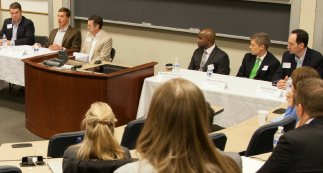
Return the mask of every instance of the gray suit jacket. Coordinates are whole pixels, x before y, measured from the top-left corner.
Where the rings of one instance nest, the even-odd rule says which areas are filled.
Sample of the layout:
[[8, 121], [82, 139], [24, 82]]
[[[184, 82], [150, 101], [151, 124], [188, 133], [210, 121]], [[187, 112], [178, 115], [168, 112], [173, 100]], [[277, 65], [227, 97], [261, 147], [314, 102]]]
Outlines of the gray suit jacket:
[[[92, 58], [89, 62], [93, 62], [97, 60], [106, 61], [110, 61], [110, 55], [112, 47], [112, 39], [105, 31], [101, 30], [101, 32], [97, 41], [94, 48]], [[91, 49], [92, 42], [92, 35], [88, 32], [86, 35], [86, 40], [84, 43], [83, 48], [81, 52], [87, 54], [89, 54]], [[91, 39], [89, 42], [88, 39], [89, 36]]]
[[[203, 71], [207, 71], [207, 65], [213, 64], [214, 66], [213, 74], [214, 73], [229, 75], [230, 73], [230, 61], [228, 55], [223, 51], [216, 46], [215, 47], [211, 53], [203, 69]], [[195, 50], [191, 59], [188, 69], [195, 70], [199, 70], [202, 57], [204, 50], [203, 48], [199, 48]]]

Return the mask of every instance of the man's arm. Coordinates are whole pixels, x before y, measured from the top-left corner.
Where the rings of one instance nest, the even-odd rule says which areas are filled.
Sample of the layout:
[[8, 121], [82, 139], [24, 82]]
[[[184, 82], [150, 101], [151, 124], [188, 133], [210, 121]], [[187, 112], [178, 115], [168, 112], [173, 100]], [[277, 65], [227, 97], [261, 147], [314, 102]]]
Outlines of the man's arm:
[[226, 54], [219, 60], [218, 64], [216, 73], [215, 71], [214, 73], [229, 75], [230, 73], [230, 62], [229, 58], [227, 54]]
[[236, 76], [239, 77], [247, 77], [245, 73], [245, 70], [246, 66], [245, 68], [246, 61], [245, 63], [246, 59], [247, 54], [246, 54], [243, 59], [242, 62], [242, 63]]
[[277, 145], [274, 149], [272, 154], [266, 162], [257, 172], [258, 173], [276, 173], [291, 172], [295, 172], [295, 158], [291, 145], [285, 137], [285, 135], [281, 136]]
[[195, 67], [194, 54], [196, 52], [194, 52], [191, 59], [190, 63], [188, 67], [188, 69], [192, 70], [196, 70], [193, 68]]
[[110, 36], [103, 44], [103, 46], [100, 52], [99, 56], [94, 59], [95, 61], [97, 60], [106, 61], [110, 61], [110, 59], [108, 59], [109, 56], [111, 52], [112, 46], [112, 39]]
[[33, 45], [34, 43], [34, 36], [35, 30], [33, 22], [30, 20], [25, 19], [25, 24], [26, 22], [25, 29], [25, 33], [22, 39], [19, 39], [15, 40], [15, 44], [18, 45]]
[[323, 59], [321, 54], [320, 57], [319, 61], [312, 67], [320, 74], [321, 78], [323, 78]]
[[81, 33], [78, 29], [77, 31], [74, 35], [73, 37], [71, 49], [73, 49], [76, 51], [74, 52], [78, 52], [80, 51], [82, 42]]
[[277, 60], [269, 69], [266, 81], [272, 81], [274, 75], [277, 70], [280, 66], [280, 62]]

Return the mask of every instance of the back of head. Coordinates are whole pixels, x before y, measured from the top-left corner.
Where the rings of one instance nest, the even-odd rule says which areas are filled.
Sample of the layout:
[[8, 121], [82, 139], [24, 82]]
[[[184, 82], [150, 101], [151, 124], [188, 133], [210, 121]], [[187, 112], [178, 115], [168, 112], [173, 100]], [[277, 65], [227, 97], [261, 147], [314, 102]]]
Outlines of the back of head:
[[17, 2], [13, 2], [15, 3], [11, 3], [9, 7], [9, 11], [11, 9], [19, 9], [21, 12], [21, 5]]
[[141, 154], [142, 158], [148, 159], [149, 161], [159, 173], [168, 172], [199, 172], [203, 173], [219, 171], [230, 172], [230, 170], [235, 170], [235, 165], [239, 173], [239, 169], [232, 160], [222, 156], [215, 151], [215, 147], [208, 137], [208, 123], [207, 106], [202, 92], [195, 84], [183, 79], [173, 79], [166, 82], [156, 89], [151, 102], [146, 122], [141, 134], [137, 142], [137, 151]]
[[93, 15], [87, 20], [93, 20], [94, 26], [99, 25], [99, 29], [102, 29], [103, 23], [103, 18], [101, 16], [97, 15]]
[[300, 104], [303, 106], [304, 110], [311, 118], [318, 117], [322, 117], [323, 115], [323, 105], [322, 107], [323, 99], [323, 83], [322, 79], [316, 78], [306, 78], [297, 83], [297, 88], [295, 94], [295, 101], [296, 105]]
[[269, 47], [271, 42], [270, 39], [270, 38], [266, 33], [262, 32], [259, 33], [256, 33], [251, 36], [250, 38], [251, 40], [255, 39], [258, 45], [259, 46], [260, 46], [264, 45], [267, 51]]
[[304, 30], [300, 29], [296, 29], [294, 30], [290, 33], [298, 35], [297, 36], [296, 40], [297, 44], [299, 44], [304, 43], [304, 47], [307, 47], [308, 43], [308, 39], [309, 39], [308, 33]]
[[105, 103], [101, 102], [96, 102], [91, 105], [91, 108], [87, 112], [81, 124], [86, 127], [84, 138], [84, 140], [79, 144], [80, 148], [77, 155], [77, 159], [87, 160], [89, 159], [110, 160], [121, 159], [126, 158], [126, 153], [122, 149], [114, 137], [114, 129], [116, 120], [114, 115], [110, 106]]
[[311, 67], [307, 66], [303, 66], [299, 68], [298, 68], [293, 71], [291, 75], [292, 81], [292, 83], [296, 90], [297, 86], [297, 83], [302, 80], [306, 78], [312, 78], [310, 77], [317, 78], [321, 78], [319, 74], [316, 70]]

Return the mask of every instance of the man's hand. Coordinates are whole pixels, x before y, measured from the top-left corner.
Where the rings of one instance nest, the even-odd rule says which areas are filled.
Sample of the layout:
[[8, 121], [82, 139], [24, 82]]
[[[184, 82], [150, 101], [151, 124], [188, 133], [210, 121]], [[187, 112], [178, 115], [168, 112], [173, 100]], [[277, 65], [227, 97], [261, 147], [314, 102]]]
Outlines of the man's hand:
[[61, 50], [62, 47], [56, 44], [52, 44], [54, 45], [49, 46], [49, 49], [52, 51], [57, 50]]
[[288, 76], [286, 76], [284, 80], [280, 80], [280, 81], [276, 83], [278, 84], [276, 84], [279, 89], [281, 89], [285, 90], [286, 88], [286, 83], [288, 79]]
[[288, 106], [294, 107], [293, 106], [295, 105], [294, 100], [294, 92], [290, 91], [289, 90], [286, 94], [286, 101], [288, 102]]
[[0, 46], [2, 46], [2, 39], [0, 39]]
[[7, 40], [7, 46], [10, 46], [11, 40]]
[[38, 45], [39, 49], [41, 46], [41, 44], [40, 43], [35, 43], [32, 47], [33, 50], [34, 48], [34, 46], [37, 45]]

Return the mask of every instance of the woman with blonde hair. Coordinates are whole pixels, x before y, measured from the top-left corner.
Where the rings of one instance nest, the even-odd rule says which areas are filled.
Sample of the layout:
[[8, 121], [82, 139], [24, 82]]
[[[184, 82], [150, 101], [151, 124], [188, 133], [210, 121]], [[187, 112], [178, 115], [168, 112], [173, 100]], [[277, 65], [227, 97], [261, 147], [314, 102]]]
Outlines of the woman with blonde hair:
[[[186, 80], [178, 78], [170, 80], [158, 87], [154, 93], [149, 109], [147, 119], [137, 142], [137, 151], [141, 156], [141, 160], [123, 166], [116, 170], [115, 173], [132, 172], [148, 173], [152, 172], [165, 173], [183, 172], [188, 173], [206, 173], [221, 172], [225, 173], [234, 172], [241, 172], [237, 164], [229, 157], [220, 153], [213, 144], [208, 135], [208, 122], [207, 105], [204, 97], [200, 89], [192, 83]], [[241, 158], [236, 154], [238, 159]]]
[[110, 106], [105, 103], [101, 102], [95, 102], [87, 112], [82, 122], [82, 127], [86, 127], [84, 138], [82, 142], [78, 144], [74, 145], [70, 147], [64, 152], [63, 161], [63, 169], [65, 169], [70, 160], [76, 160], [74, 159], [85, 160], [99, 161], [110, 160], [116, 160], [128, 158], [131, 158], [129, 150], [120, 146], [114, 137], [114, 130], [116, 121], [115, 116]]

